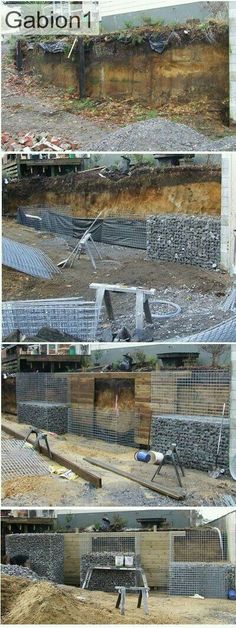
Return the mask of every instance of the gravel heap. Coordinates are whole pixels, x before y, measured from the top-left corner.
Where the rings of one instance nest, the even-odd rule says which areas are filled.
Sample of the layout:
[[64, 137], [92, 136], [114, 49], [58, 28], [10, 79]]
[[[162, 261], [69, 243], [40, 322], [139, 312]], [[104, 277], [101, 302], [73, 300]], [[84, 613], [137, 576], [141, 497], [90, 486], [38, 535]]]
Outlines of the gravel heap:
[[29, 568], [16, 565], [5, 565], [1, 564], [1, 573], [5, 575], [27, 578], [34, 581], [39, 580], [45, 580], [36, 573]]
[[130, 124], [111, 133], [107, 134], [105, 138], [93, 146], [90, 146], [90, 150], [101, 151], [125, 151], [130, 150], [151, 151], [157, 152], [161, 150], [166, 151], [197, 150], [201, 151], [236, 150], [236, 135], [229, 136], [214, 141], [193, 129], [183, 124], [173, 122], [166, 119], [158, 117], [154, 119]]

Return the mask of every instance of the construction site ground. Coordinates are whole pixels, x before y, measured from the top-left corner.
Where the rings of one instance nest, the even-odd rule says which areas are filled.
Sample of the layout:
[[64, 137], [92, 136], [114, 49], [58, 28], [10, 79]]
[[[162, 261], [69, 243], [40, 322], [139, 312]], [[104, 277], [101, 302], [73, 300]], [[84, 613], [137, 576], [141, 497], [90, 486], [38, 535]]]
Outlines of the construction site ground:
[[[181, 307], [181, 312], [177, 317], [160, 320], [156, 319], [153, 325], [149, 327], [150, 339], [163, 340], [201, 331], [230, 318], [231, 314], [223, 311], [221, 305], [230, 284], [228, 275], [218, 270], [205, 270], [196, 266], [147, 259], [145, 250], [102, 244], [97, 245], [103, 257], [102, 261], [98, 261], [96, 270], [94, 270], [88, 257], [84, 255], [76, 260], [72, 268], [67, 267], [59, 274], [54, 275], [52, 279], [46, 280], [24, 274], [9, 268], [3, 267], [3, 301], [78, 296], [88, 300], [95, 300], [95, 291], [89, 288], [91, 281], [111, 284], [118, 283], [156, 289], [155, 298], [172, 301]], [[71, 250], [65, 240], [48, 233], [40, 232], [28, 227], [17, 224], [15, 220], [4, 218], [3, 223], [3, 235], [16, 241], [36, 247], [46, 253], [56, 264], [67, 257]], [[134, 310], [135, 312], [135, 300], [129, 295], [114, 294], [112, 298], [116, 320], [113, 326], [113, 331], [125, 325], [132, 334], [135, 330]], [[104, 336], [109, 322], [104, 311], [99, 338], [105, 340]], [[157, 306], [153, 306], [152, 311], [157, 313]]]
[[[27, 143], [25, 136], [28, 132], [34, 138], [30, 145], [32, 147], [39, 137], [47, 137], [50, 141], [53, 136], [56, 141], [60, 138], [59, 146], [68, 141], [68, 148], [94, 150], [94, 146], [107, 142], [111, 150], [120, 141], [126, 143], [126, 128], [129, 129], [129, 123], [133, 124], [141, 120], [141, 127], [134, 126], [134, 133], [131, 132], [127, 150], [136, 150], [140, 134], [143, 138], [141, 150], [150, 150], [154, 140], [155, 145], [154, 150], [233, 150], [236, 145], [236, 137], [227, 124], [227, 115], [228, 103], [222, 103], [217, 100], [213, 103], [202, 95], [198, 103], [179, 103], [177, 99], [171, 98], [161, 107], [156, 110], [131, 98], [117, 100], [110, 98], [86, 99], [84, 108], [78, 96], [69, 94], [67, 90], [40, 82], [40, 77], [31, 71], [17, 73], [8, 41], [2, 43], [2, 114], [3, 148], [10, 150], [19, 150], [19, 146], [24, 150]], [[149, 122], [157, 122], [158, 127], [153, 138], [153, 129], [149, 129]], [[9, 133], [9, 138], [4, 142], [4, 133]], [[209, 138], [222, 138], [215, 141]]]
[[117, 595], [112, 593], [106, 593], [102, 591], [89, 591], [72, 586], [60, 585], [55, 585], [47, 581], [33, 582], [23, 578], [3, 575], [2, 580], [2, 624], [124, 624], [230, 624], [234, 625], [236, 620], [235, 607], [234, 602], [224, 599], [219, 600], [215, 599], [197, 599], [182, 597], [169, 596], [157, 591], [151, 591], [149, 598], [149, 614], [145, 615], [142, 608], [137, 609], [137, 595], [127, 595], [126, 613], [123, 617], [115, 606]]
[[[115, 467], [133, 474], [145, 480], [151, 480], [156, 466], [134, 461], [135, 448], [105, 442], [101, 440], [90, 439], [80, 436], [68, 434], [59, 436], [48, 433], [49, 443], [54, 451], [61, 454], [70, 460], [100, 475], [102, 479], [102, 488], [97, 488], [80, 478], [73, 480], [67, 480], [60, 478], [56, 475], [42, 477], [36, 476], [17, 477], [7, 481], [2, 486], [2, 505], [11, 507], [16, 505], [28, 507], [37, 504], [44, 506], [144, 506], [226, 506], [225, 496], [231, 496], [236, 501], [236, 490], [235, 483], [227, 476], [222, 476], [217, 479], [210, 477], [208, 473], [192, 469], [185, 469], [185, 477], [183, 481], [183, 487], [186, 492], [185, 498], [179, 501], [141, 486], [137, 483], [117, 475], [111, 472], [85, 462], [84, 458], [90, 457], [111, 464]], [[157, 481], [165, 488], [178, 488], [177, 479], [172, 465], [166, 465]], [[18, 424], [16, 415], [3, 415], [3, 421], [25, 436], [31, 426], [24, 424]], [[59, 466], [48, 460], [49, 465], [53, 464], [56, 472]], [[2, 431], [2, 437], [10, 437]]]

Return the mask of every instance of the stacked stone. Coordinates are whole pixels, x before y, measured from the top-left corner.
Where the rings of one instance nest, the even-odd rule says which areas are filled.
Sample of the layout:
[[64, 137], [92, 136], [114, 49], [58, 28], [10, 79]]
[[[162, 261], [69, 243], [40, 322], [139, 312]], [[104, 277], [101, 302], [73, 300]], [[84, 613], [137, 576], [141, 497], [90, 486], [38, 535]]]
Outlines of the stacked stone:
[[[151, 449], [165, 453], [170, 447], [172, 443], [176, 443], [181, 460], [184, 467], [193, 468], [205, 471], [211, 470], [215, 463], [216, 454], [220, 427], [220, 421], [215, 418], [207, 418], [171, 416], [152, 416], [151, 439]], [[225, 419], [225, 423], [223, 427], [218, 460], [218, 466], [223, 467], [228, 474], [229, 472], [229, 421]]]
[[174, 215], [160, 215], [150, 216], [147, 220], [147, 254], [149, 258], [163, 261], [176, 262], [197, 265], [207, 269], [216, 268], [220, 262], [221, 223], [220, 219], [206, 216], [200, 217], [176, 214]]
[[27, 578], [35, 581], [36, 580], [41, 580], [45, 579], [41, 577], [36, 573], [30, 569], [29, 568], [16, 565], [1, 565], [1, 574], [4, 575], [14, 576], [18, 577]]
[[172, 562], [170, 565], [170, 572], [169, 595], [179, 595], [188, 596], [198, 594], [206, 598], [227, 598], [229, 589], [234, 586], [234, 568], [232, 564], [223, 563], [185, 562]]
[[42, 430], [46, 430], [54, 432], [58, 434], [65, 434], [68, 430], [68, 408], [66, 404], [60, 404], [52, 402], [42, 402], [34, 401], [18, 402], [17, 409], [18, 419], [19, 423], [24, 423], [29, 424]]
[[6, 535], [6, 554], [12, 557], [18, 554], [23, 554], [28, 556], [30, 561], [32, 570], [45, 579], [54, 581], [60, 583], [64, 583], [64, 535], [55, 533], [25, 533], [21, 534]]
[[[82, 586], [88, 570], [91, 567], [101, 566], [114, 568], [115, 569], [103, 570], [94, 570], [88, 585], [89, 590], [102, 590], [108, 592], [114, 592], [116, 586], [125, 586], [127, 587], [140, 585], [139, 572], [129, 570], [125, 571], [115, 567], [115, 559], [118, 554], [113, 552], [91, 552], [93, 553], [83, 555], [81, 558], [80, 569], [80, 582]], [[126, 556], [133, 556], [133, 567], [140, 568], [140, 556], [130, 552], [128, 553], [121, 552], [119, 555]]]

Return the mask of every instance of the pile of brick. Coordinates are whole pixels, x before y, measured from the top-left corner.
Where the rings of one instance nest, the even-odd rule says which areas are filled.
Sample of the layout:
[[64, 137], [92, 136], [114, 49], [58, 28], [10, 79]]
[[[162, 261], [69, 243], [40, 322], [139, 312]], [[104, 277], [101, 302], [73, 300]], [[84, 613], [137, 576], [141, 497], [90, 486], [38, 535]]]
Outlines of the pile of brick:
[[6, 151], [29, 153], [32, 151], [39, 152], [43, 151], [46, 152], [52, 152], [63, 153], [68, 150], [80, 150], [78, 143], [71, 142], [62, 137], [58, 137], [45, 133], [34, 134], [32, 131], [25, 134], [19, 133], [13, 136], [5, 130], [2, 134], [2, 149]]

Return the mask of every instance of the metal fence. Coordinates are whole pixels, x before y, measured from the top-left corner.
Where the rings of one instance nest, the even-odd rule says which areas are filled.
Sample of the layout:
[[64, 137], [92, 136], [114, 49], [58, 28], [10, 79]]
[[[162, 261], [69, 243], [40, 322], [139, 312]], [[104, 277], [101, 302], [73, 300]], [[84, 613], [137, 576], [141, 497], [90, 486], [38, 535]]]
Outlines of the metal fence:
[[220, 417], [225, 403], [225, 416], [229, 416], [230, 390], [230, 371], [226, 368], [220, 369], [183, 369], [158, 371], [154, 371], [151, 376], [151, 400], [153, 412], [159, 415], [171, 415], [208, 417]]

